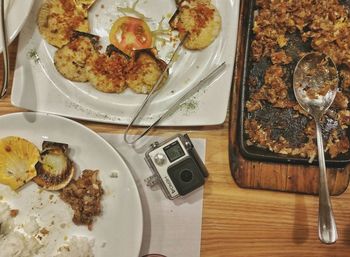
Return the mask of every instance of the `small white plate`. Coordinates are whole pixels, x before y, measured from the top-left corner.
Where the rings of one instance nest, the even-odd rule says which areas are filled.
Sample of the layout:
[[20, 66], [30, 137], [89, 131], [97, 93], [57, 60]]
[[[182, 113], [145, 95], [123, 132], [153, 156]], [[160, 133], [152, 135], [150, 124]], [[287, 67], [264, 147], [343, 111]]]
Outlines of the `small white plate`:
[[[12, 42], [21, 30], [31, 10], [34, 0], [5, 0], [5, 18], [7, 26], [7, 31], [9, 44]], [[0, 52], [2, 51], [3, 47], [2, 42], [0, 42]]]
[[[64, 243], [65, 237], [78, 236], [84, 236], [94, 240], [94, 252], [96, 257], [114, 256], [127, 257], [138, 257], [142, 239], [143, 227], [143, 218], [140, 197], [135, 183], [128, 167], [115, 149], [96, 133], [78, 123], [62, 117], [37, 113], [17, 113], [0, 117], [1, 128], [0, 133], [0, 138], [8, 136], [20, 136], [30, 141], [41, 149], [41, 145], [44, 140], [60, 142], [69, 144], [69, 155], [75, 164], [78, 172], [87, 169], [98, 169], [100, 179], [105, 192], [102, 201], [103, 213], [94, 222], [92, 231], [88, 230], [86, 226], [77, 226], [72, 223], [72, 209], [60, 199], [57, 192], [40, 191], [38, 187], [34, 182], [30, 182], [20, 190], [17, 195], [6, 186], [0, 185], [0, 195], [10, 204], [11, 208], [20, 209], [15, 221], [21, 223], [27, 221], [29, 216], [37, 217], [40, 226], [44, 227], [50, 232], [45, 239], [48, 243], [40, 252], [40, 257], [54, 256], [57, 248]], [[111, 177], [112, 172], [117, 172], [118, 178]]]
[[[128, 124], [141, 103], [145, 100], [145, 95], [135, 94], [129, 88], [121, 94], [108, 94], [97, 91], [87, 83], [74, 83], [67, 80], [56, 71], [53, 62], [53, 56], [56, 49], [44, 41], [38, 31], [36, 24], [35, 17], [31, 17], [22, 31], [19, 46], [11, 101], [13, 105], [31, 110], [52, 113], [75, 118], [111, 123]], [[166, 84], [153, 99], [144, 114], [139, 124], [144, 125], [149, 124], [156, 120], [168, 107], [202, 79], [215, 67], [223, 62], [227, 64], [226, 70], [207, 87], [182, 106], [179, 111], [169, 118], [163, 121], [161, 125], [181, 126], [186, 125], [211, 125], [223, 123], [226, 116], [231, 86], [236, 44], [239, 4], [239, 0], [212, 0], [213, 4], [218, 8], [222, 18], [222, 29], [219, 36], [209, 47], [200, 51], [181, 50], [178, 58], [170, 70], [170, 76]], [[92, 33], [100, 36], [105, 47], [108, 43], [108, 34], [113, 21], [124, 15], [117, 7], [132, 6], [135, 0], [116, 1], [112, 0], [98, 0], [90, 11], [89, 16]], [[155, 9], [155, 1], [142, 0], [137, 5], [136, 10], [150, 18], [149, 24], [152, 30], [156, 29], [159, 23], [163, 19], [163, 26], [168, 26], [168, 21], [176, 9], [174, 0], [157, 1]], [[161, 59], [168, 61], [174, 49], [174, 42], [158, 48]], [[27, 56], [31, 51], [35, 51], [40, 59], [37, 63]], [[36, 13], [42, 2], [37, 0], [33, 9]]]

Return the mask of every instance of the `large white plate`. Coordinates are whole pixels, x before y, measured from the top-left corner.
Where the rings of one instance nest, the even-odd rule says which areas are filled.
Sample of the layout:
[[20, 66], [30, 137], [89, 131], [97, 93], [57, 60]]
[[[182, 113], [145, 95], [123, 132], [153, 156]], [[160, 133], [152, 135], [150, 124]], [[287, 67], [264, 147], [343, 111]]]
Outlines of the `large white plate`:
[[[5, 18], [7, 26], [7, 31], [9, 43], [11, 43], [15, 38], [18, 34], [22, 28], [31, 10], [34, 0], [5, 0], [5, 4], [6, 16]], [[1, 40], [0, 43], [0, 51], [2, 51], [3, 47]]]
[[[4, 200], [10, 203], [11, 207], [19, 210], [19, 214], [16, 219], [19, 223], [26, 221], [32, 215], [38, 218], [39, 224], [49, 230], [47, 241], [50, 241], [40, 256], [53, 256], [57, 247], [64, 242], [64, 238], [74, 235], [85, 236], [94, 240], [94, 252], [96, 257], [137, 257], [141, 246], [143, 227], [143, 221], [141, 203], [137, 188], [129, 169], [118, 153], [103, 138], [84, 126], [68, 119], [47, 114], [33, 113], [17, 113], [0, 117], [0, 138], [11, 135], [25, 138], [36, 144], [41, 150], [41, 144], [45, 140], [68, 143], [70, 148], [69, 155], [76, 165], [78, 172], [85, 169], [100, 169], [99, 175], [105, 192], [102, 202], [103, 214], [97, 218], [91, 232], [84, 226], [77, 226], [72, 223], [72, 211], [70, 207], [62, 202], [56, 193], [51, 193], [46, 191], [40, 192], [32, 181], [16, 194], [12, 193], [8, 187], [0, 186], [0, 195], [5, 196]], [[110, 178], [111, 172], [117, 172], [118, 178]], [[67, 224], [64, 228], [61, 224]]]
[[[72, 83], [61, 76], [53, 66], [53, 56], [56, 49], [45, 42], [39, 34], [33, 15], [28, 21], [22, 32], [19, 47], [12, 94], [12, 102], [15, 106], [77, 118], [111, 123], [126, 124], [130, 121], [134, 113], [146, 96], [133, 93], [129, 89], [121, 94], [108, 94], [97, 91], [87, 83]], [[218, 38], [206, 49], [199, 51], [190, 51], [182, 49], [176, 62], [170, 70], [170, 77], [166, 85], [160, 91], [149, 106], [143, 116], [140, 125], [149, 124], [160, 116], [167, 107], [208, 74], [208, 72], [221, 63], [226, 62], [227, 66], [226, 71], [214, 81], [211, 86], [202, 90], [186, 104], [172, 117], [164, 121], [161, 125], [210, 125], [223, 123], [226, 116], [230, 93], [236, 44], [239, 4], [239, 0], [212, 0], [213, 4], [217, 7], [222, 17], [222, 30]], [[136, 0], [117, 1], [113, 0], [97, 0], [90, 12], [89, 18], [93, 33], [102, 37], [101, 41], [106, 45], [109, 31], [113, 21], [123, 14], [118, 10], [118, 6], [131, 6]], [[151, 19], [149, 23], [152, 30], [156, 29], [159, 22], [164, 18], [163, 26], [167, 26], [170, 17], [176, 8], [174, 0], [150, 1], [139, 1], [136, 9]], [[174, 48], [175, 43], [171, 43], [158, 48], [160, 57], [167, 61]], [[32, 50], [36, 51], [41, 61], [37, 63], [28, 57], [28, 53]], [[34, 13], [40, 8], [41, 1], [37, 0], [34, 6]]]

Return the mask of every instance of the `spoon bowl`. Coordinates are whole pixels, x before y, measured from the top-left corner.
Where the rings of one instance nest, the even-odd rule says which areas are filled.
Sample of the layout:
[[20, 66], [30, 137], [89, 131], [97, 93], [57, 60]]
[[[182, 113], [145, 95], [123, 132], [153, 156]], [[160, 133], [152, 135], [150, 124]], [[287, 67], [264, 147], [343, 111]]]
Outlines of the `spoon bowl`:
[[337, 88], [339, 80], [336, 66], [329, 56], [321, 53], [312, 52], [300, 59], [295, 68], [293, 76], [293, 87], [295, 96], [298, 102], [304, 110], [310, 114], [315, 120], [319, 167], [320, 167], [319, 190], [319, 217], [318, 224], [319, 238], [322, 243], [330, 244], [335, 243], [338, 237], [336, 226], [331, 204], [327, 180], [324, 152], [322, 133], [320, 121], [325, 113], [334, 101], [337, 92]]
[[298, 102], [302, 107], [306, 111], [315, 118], [320, 118], [326, 112], [333, 102], [337, 93], [338, 77], [336, 66], [330, 57], [320, 53], [314, 52], [307, 54], [302, 58], [298, 62], [295, 69], [293, 79], [293, 85], [294, 93]]

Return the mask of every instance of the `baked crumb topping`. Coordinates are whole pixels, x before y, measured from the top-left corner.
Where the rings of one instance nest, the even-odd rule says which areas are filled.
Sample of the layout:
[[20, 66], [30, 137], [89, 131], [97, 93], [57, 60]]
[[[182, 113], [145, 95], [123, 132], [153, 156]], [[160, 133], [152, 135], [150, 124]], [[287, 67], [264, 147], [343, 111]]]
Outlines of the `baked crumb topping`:
[[[323, 133], [326, 149], [331, 158], [335, 158], [341, 154], [349, 151], [350, 145], [348, 135], [348, 129], [350, 118], [349, 104], [350, 88], [350, 31], [349, 8], [336, 0], [306, 0], [298, 1], [282, 0], [278, 1], [270, 0], [257, 0], [254, 16], [253, 39], [251, 44], [250, 57], [252, 64], [248, 78], [248, 98], [245, 105], [247, 111], [244, 126], [248, 138], [246, 143], [267, 149], [273, 152], [308, 158], [312, 161], [317, 153], [316, 149], [315, 128], [312, 120], [296, 101], [293, 93], [292, 78], [294, 68], [298, 60], [308, 52], [317, 51], [330, 56], [337, 65], [340, 77], [339, 91], [331, 108], [322, 122]], [[329, 85], [324, 85], [325, 91]], [[313, 92], [308, 92], [312, 98]]]

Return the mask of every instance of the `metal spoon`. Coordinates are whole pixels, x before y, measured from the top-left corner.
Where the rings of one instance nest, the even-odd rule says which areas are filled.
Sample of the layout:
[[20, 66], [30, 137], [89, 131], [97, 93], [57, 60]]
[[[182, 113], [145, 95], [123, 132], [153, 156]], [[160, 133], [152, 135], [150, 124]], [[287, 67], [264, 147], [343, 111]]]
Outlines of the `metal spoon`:
[[334, 100], [337, 92], [338, 79], [338, 75], [335, 64], [330, 57], [320, 53], [311, 53], [304, 56], [298, 63], [295, 69], [293, 79], [293, 85], [294, 93], [298, 102], [304, 110], [305, 110], [315, 119], [318, 151], [318, 156], [320, 172], [319, 187], [319, 219], [318, 224], [319, 236], [320, 242], [328, 244], [335, 243], [338, 237], [336, 225], [331, 205], [327, 181], [323, 142], [320, 121], [323, 116]]
[[5, 20], [5, 0], [1, 0], [0, 6], [1, 26], [2, 35], [3, 55], [3, 79], [2, 86], [0, 92], [0, 99], [4, 97], [7, 91], [8, 86], [9, 82], [9, 60], [8, 45], [7, 32]]

